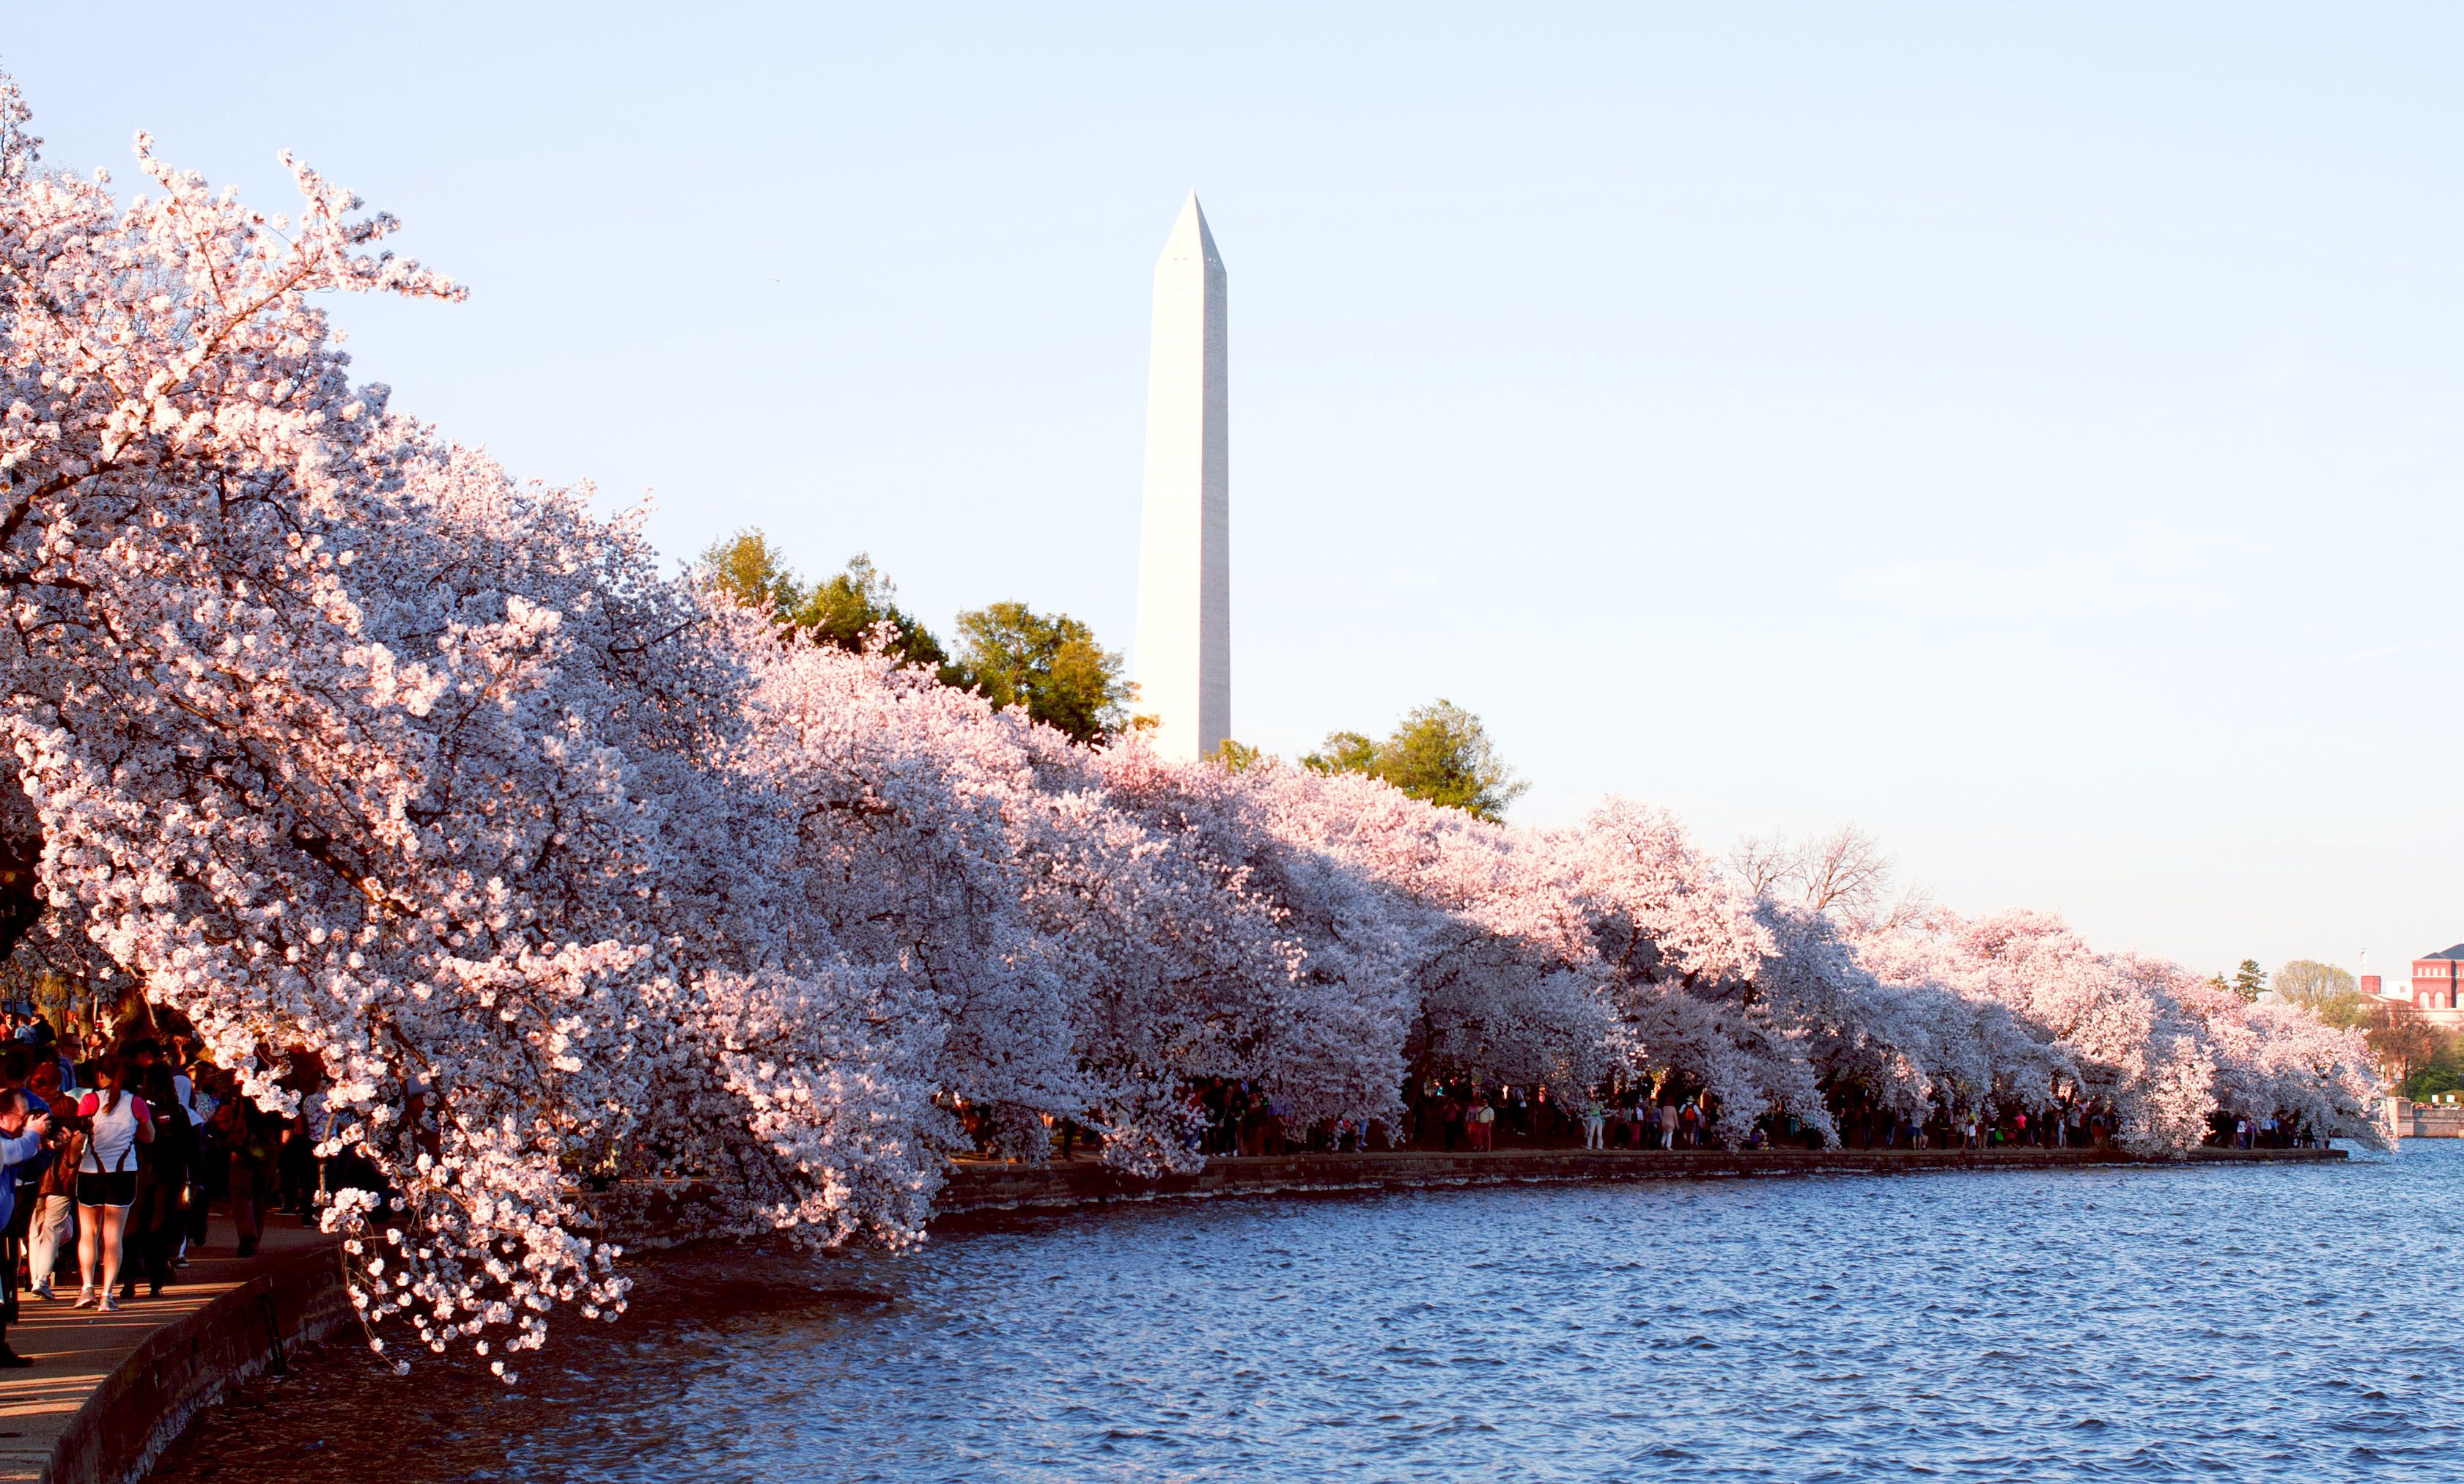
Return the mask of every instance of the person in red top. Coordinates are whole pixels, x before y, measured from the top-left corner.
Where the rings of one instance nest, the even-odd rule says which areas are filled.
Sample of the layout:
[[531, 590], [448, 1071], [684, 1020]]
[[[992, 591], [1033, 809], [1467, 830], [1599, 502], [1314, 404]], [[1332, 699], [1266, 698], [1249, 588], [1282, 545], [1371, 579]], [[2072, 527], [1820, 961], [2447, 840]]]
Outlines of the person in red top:
[[127, 1088], [135, 1070], [132, 1058], [107, 1057], [99, 1063], [99, 1086], [82, 1097], [77, 1109], [83, 1135], [77, 1166], [76, 1196], [78, 1211], [81, 1291], [77, 1307], [99, 1304], [102, 1312], [118, 1311], [114, 1290], [121, 1263], [123, 1232], [136, 1192], [138, 1166], [137, 1145], [153, 1141], [154, 1130], [150, 1112], [143, 1099]]

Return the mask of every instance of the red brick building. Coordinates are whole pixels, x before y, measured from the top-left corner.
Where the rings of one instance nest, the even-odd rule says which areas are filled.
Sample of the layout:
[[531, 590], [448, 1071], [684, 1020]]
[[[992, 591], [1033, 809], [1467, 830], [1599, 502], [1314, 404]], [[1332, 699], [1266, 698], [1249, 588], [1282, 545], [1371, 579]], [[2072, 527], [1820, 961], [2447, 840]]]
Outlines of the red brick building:
[[2414, 960], [2411, 966], [2412, 1003], [2426, 1020], [2444, 1026], [2464, 1025], [2464, 943], [2435, 954]]

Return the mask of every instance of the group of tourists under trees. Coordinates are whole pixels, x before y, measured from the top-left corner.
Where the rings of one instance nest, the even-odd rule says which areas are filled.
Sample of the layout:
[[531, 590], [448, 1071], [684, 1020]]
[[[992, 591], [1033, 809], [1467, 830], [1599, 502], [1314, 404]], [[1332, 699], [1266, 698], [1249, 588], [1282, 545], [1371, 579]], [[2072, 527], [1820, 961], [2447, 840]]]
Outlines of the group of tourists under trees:
[[[1735, 1146], [1775, 1118], [1828, 1145], [1840, 1133], [1826, 1089], [1856, 1085], [1871, 1108], [2044, 1107], [2069, 1088], [2111, 1110], [2115, 1142], [2152, 1152], [2196, 1146], [2218, 1112], [2372, 1141], [2375, 1079], [2361, 1041], [2295, 1008], [2246, 1004], [2172, 963], [2095, 950], [2049, 915], [1859, 914], [1750, 890], [1656, 806], [1613, 798], [1569, 828], [1523, 829], [1411, 797], [1367, 771], [1164, 760], [1133, 737], [1086, 744], [869, 644], [850, 649], [664, 568], [634, 517], [594, 514], [586, 491], [527, 484], [354, 381], [322, 308], [333, 291], [454, 300], [450, 279], [380, 250], [394, 224], [302, 165], [296, 214], [266, 214], [137, 148], [143, 194], [43, 167], [12, 84], [0, 91], [0, 727], [16, 787], [0, 790], [0, 922], [20, 949], [83, 980], [126, 979], [187, 1022], [235, 1095], [287, 1119], [303, 1099], [264, 1047], [296, 1048], [323, 1069], [318, 1153], [365, 1159], [383, 1188], [333, 1191], [319, 1218], [341, 1236], [372, 1345], [475, 1352], [507, 1374], [557, 1311], [597, 1319], [623, 1307], [622, 1236], [584, 1207], [580, 1174], [658, 1163], [704, 1176], [696, 1231], [916, 1240], [954, 1150], [1044, 1154], [1054, 1119], [1092, 1129], [1108, 1162], [1146, 1172], [1193, 1165], [1188, 1092], [1209, 1077], [1265, 1087], [1291, 1125], [1398, 1124], [1407, 1073], [1485, 1079], [1559, 1097], [1665, 1072], [1708, 1094], [1703, 1140]], [[638, 409], [740, 438], [724, 399], [681, 383]], [[1725, 699], [1687, 712], [1674, 697], [1665, 726], [1717, 725]], [[400, 1137], [427, 1096], [439, 1110], [432, 1141]]]
[[[348, 1154], [317, 1158], [313, 1121], [305, 1113], [283, 1117], [238, 1094], [236, 1078], [212, 1064], [180, 1017], [123, 996], [110, 1027], [38, 1015], [21, 1001], [0, 1014], [0, 1369], [33, 1364], [8, 1345], [4, 1332], [36, 1299], [110, 1314], [137, 1298], [141, 1282], [155, 1299], [207, 1237], [209, 1210], [225, 1210], [235, 1231], [239, 1257], [251, 1256], [276, 1212], [317, 1219], [315, 1193], [348, 1184], [382, 1184], [364, 1160]], [[286, 1057], [285, 1087], [315, 1102], [318, 1071], [304, 1057]]]

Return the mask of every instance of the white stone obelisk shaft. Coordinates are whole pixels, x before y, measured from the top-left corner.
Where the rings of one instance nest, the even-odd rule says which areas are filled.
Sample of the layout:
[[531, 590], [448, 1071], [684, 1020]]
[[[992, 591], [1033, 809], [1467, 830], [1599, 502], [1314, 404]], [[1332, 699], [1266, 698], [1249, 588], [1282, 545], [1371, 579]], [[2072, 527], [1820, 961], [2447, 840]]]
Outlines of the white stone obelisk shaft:
[[1153, 742], [1165, 756], [1186, 759], [1211, 754], [1230, 733], [1226, 281], [1223, 268], [1196, 196], [1192, 191], [1155, 269], [1136, 651], [1139, 694], [1134, 709], [1160, 718]]

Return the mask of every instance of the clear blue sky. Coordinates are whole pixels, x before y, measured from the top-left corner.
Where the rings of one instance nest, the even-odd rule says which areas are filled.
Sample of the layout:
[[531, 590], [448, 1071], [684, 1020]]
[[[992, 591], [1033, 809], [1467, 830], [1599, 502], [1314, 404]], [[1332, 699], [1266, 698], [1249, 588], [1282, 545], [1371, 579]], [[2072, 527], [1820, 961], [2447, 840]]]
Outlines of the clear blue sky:
[[1517, 817], [1564, 821], [1607, 791], [1667, 801], [1715, 848], [1749, 830], [1862, 821], [1954, 906], [2057, 908], [2098, 940], [2214, 967], [2303, 954], [2387, 969], [2462, 937], [2464, 536], [2464, 11], [2443, 6], [997, 7], [16, 7], [0, 37], [58, 165], [126, 167], [129, 132], [152, 128], [166, 158], [284, 207], [283, 146], [407, 219], [404, 247], [473, 286], [467, 306], [339, 305], [363, 377], [531, 476], [595, 481], [609, 507], [656, 491], [655, 538], [676, 556], [756, 522], [817, 573], [867, 550], [930, 622], [996, 597], [1073, 612], [1123, 645], [1132, 634], [1149, 270], [1185, 189], [1199, 189], [1231, 274], [1236, 732], [1286, 753], [1442, 694], [1479, 711], [1535, 787]]

